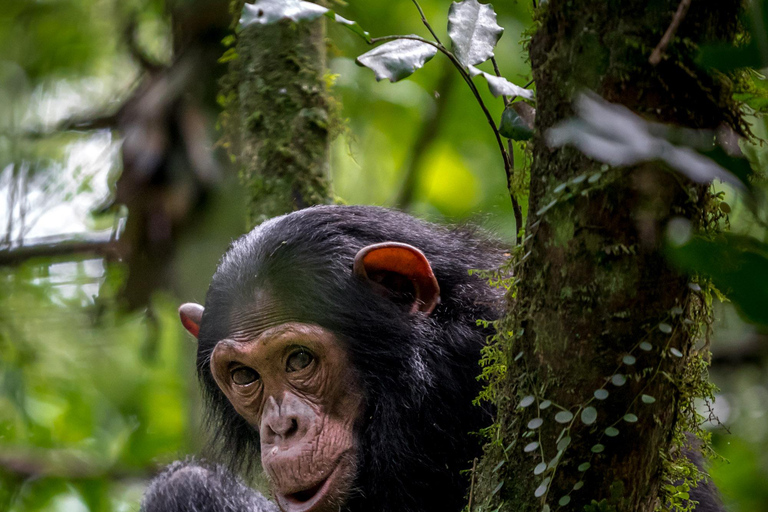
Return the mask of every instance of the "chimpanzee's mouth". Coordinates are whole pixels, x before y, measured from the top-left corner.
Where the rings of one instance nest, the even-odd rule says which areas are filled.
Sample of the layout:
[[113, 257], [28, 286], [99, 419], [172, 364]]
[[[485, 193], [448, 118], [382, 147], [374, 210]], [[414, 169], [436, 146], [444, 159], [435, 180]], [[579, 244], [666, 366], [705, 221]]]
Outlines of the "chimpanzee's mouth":
[[286, 500], [293, 502], [304, 503], [312, 499], [320, 490], [327, 481], [328, 479], [326, 478], [319, 483], [312, 487], [298, 492], [286, 495]]
[[310, 487], [288, 494], [277, 494], [277, 498], [278, 504], [283, 511], [288, 512], [322, 512], [330, 509], [327, 498], [332, 492], [333, 487], [338, 485], [338, 475], [341, 463], [332, 470], [328, 476]]

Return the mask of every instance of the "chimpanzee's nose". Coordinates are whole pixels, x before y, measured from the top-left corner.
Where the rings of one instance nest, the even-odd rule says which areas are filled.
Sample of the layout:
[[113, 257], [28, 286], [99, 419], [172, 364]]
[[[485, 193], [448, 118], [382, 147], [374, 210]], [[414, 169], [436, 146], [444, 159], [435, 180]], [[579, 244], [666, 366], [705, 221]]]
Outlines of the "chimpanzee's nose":
[[314, 413], [307, 405], [292, 394], [286, 393], [279, 404], [273, 396], [268, 397], [262, 416], [260, 428], [261, 445], [276, 446], [286, 449], [294, 443], [304, 437], [314, 417]]

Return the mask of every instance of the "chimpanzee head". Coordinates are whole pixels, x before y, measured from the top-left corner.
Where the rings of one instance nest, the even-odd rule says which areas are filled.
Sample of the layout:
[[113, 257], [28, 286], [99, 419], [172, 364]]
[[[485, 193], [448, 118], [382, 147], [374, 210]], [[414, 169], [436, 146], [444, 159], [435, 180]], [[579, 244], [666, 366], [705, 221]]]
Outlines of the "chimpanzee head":
[[479, 389], [477, 381], [479, 352], [488, 333], [476, 321], [496, 319], [500, 295], [468, 271], [499, 266], [502, 250], [467, 231], [452, 230], [422, 222], [402, 213], [375, 207], [324, 206], [307, 209], [266, 222], [234, 243], [223, 258], [207, 293], [205, 307], [187, 303], [179, 309], [184, 326], [198, 338], [198, 369], [209, 408], [209, 420], [216, 444], [234, 467], [250, 468], [259, 455], [277, 503], [285, 512], [369, 511], [460, 510], [467, 483], [461, 473], [478, 453], [479, 440], [471, 434], [489, 423], [488, 411], [471, 404]]

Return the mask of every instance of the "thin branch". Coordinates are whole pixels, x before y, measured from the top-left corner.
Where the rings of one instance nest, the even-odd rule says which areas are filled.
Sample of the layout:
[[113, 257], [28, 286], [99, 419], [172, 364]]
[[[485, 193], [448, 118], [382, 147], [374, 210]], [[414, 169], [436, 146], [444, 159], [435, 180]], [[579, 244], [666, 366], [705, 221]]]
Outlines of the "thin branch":
[[[495, 56], [491, 56], [491, 61], [493, 65], [494, 71], [497, 77], [502, 77], [498, 64], [495, 58]], [[503, 102], [506, 108], [509, 102], [507, 97], [506, 95], [502, 95]]]
[[8, 246], [0, 248], [0, 266], [15, 266], [35, 258], [44, 258], [82, 254], [115, 259], [119, 258], [120, 252], [119, 242], [113, 239], [111, 230], [86, 235], [81, 237], [70, 239], [59, 237], [46, 237], [34, 239], [23, 245]]
[[428, 22], [422, 9], [420, 5], [417, 0], [412, 0], [414, 4], [418, 10], [421, 17], [423, 23], [432, 35], [438, 44], [442, 44], [434, 31], [431, 26]]
[[[494, 120], [471, 77], [456, 56], [441, 44], [433, 42], [419, 36], [403, 35], [394, 35], [392, 36], [385, 36], [376, 38], [372, 38], [370, 44], [389, 41], [405, 39], [418, 41], [429, 45], [435, 48], [449, 58], [469, 87], [481, 108], [494, 134], [501, 154], [503, 159], [507, 183], [507, 187], [514, 209], [517, 202], [511, 190], [511, 181], [513, 170], [509, 155], [506, 150], [502, 137]], [[519, 211], [519, 204], [517, 208]]]
[[473, 466], [471, 472], [471, 478], [469, 494], [468, 503], [468, 512], [472, 512], [473, 507], [474, 489], [475, 485], [476, 471], [478, 459], [477, 457], [473, 459]]
[[664, 34], [661, 40], [652, 53], [649, 59], [650, 64], [657, 65], [661, 60], [662, 54], [671, 41], [691, 4], [691, 0], [681, 0], [676, 12], [670, 25]]

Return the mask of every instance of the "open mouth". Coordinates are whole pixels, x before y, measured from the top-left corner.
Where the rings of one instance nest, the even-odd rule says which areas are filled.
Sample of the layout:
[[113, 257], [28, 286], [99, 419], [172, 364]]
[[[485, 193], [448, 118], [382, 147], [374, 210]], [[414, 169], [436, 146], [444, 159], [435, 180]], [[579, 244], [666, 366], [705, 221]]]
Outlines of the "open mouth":
[[328, 476], [312, 486], [302, 490], [288, 494], [277, 494], [276, 497], [281, 509], [286, 512], [322, 512], [329, 509], [326, 498], [334, 482], [334, 481], [339, 468], [338, 464]]
[[309, 501], [316, 496], [321, 489], [328, 480], [327, 478], [314, 486], [310, 488], [293, 493], [285, 496], [287, 501], [298, 504], [303, 504]]

